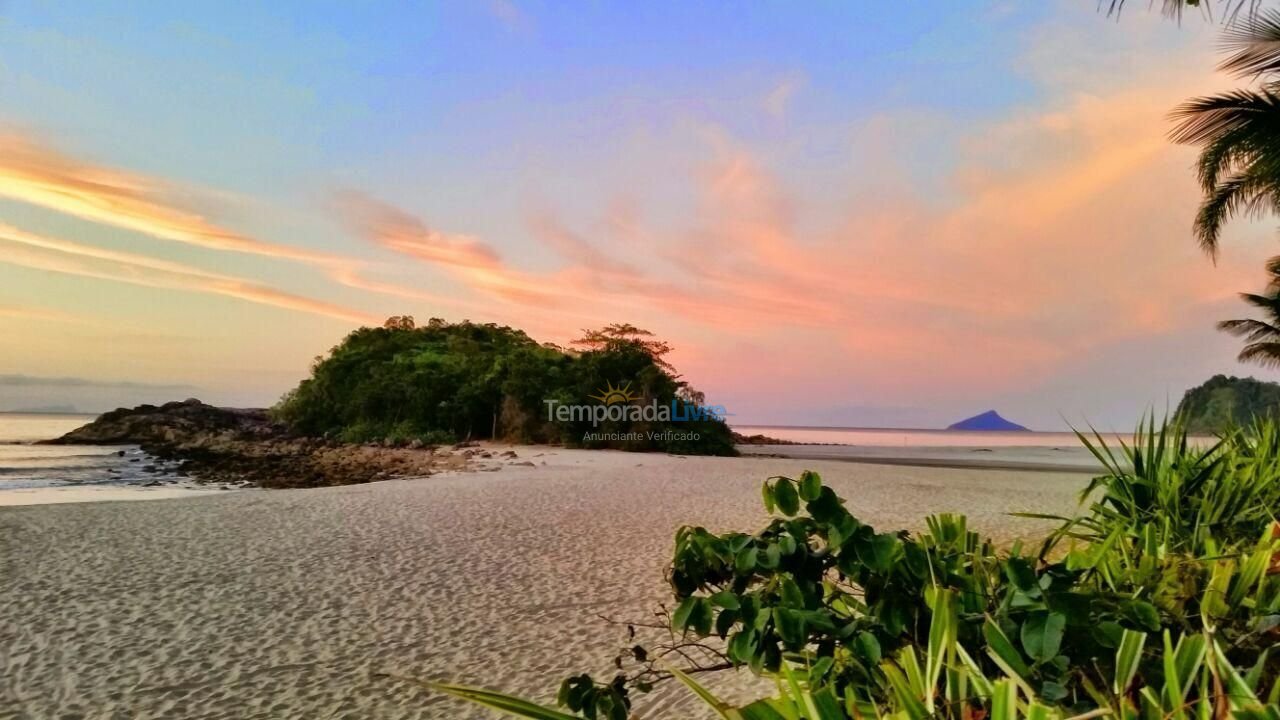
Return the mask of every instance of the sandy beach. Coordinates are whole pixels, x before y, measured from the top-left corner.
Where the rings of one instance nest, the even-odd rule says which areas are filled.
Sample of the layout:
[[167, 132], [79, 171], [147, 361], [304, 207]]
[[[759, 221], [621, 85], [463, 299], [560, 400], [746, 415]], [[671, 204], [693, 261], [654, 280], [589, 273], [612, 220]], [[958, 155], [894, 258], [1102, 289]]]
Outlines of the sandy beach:
[[[496, 472], [457, 473], [336, 488], [230, 492], [139, 502], [97, 502], [0, 508], [0, 718], [471, 718], [491, 715], [399, 681], [376, 677], [382, 673], [483, 685], [551, 700], [560, 678], [584, 669], [609, 678], [612, 658], [625, 633], [597, 619], [597, 614], [639, 619], [667, 596], [662, 574], [677, 526], [692, 522], [720, 530], [754, 530], [765, 521], [758, 490], [764, 477], [817, 469], [859, 516], [881, 528], [918, 528], [928, 512], [967, 512], [974, 527], [1002, 539], [1040, 534], [1044, 524], [1005, 516], [1012, 511], [1070, 512], [1087, 477], [1082, 474], [892, 466], [817, 460], [691, 457], [519, 447], [520, 458]], [[640, 700], [648, 718], [684, 699], [674, 686]], [[742, 691], [750, 677], [717, 679], [727, 692]]]

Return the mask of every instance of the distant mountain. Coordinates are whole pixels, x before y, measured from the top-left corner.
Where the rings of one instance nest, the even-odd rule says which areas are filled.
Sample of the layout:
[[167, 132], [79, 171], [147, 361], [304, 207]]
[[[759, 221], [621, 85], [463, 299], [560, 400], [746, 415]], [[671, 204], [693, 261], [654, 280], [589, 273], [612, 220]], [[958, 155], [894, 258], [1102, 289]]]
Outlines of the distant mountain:
[[1248, 424], [1256, 417], [1269, 416], [1280, 419], [1280, 384], [1256, 380], [1251, 377], [1243, 378], [1221, 375], [1216, 375], [1203, 384], [1186, 391], [1175, 412], [1186, 422], [1188, 431], [1195, 433], [1219, 433], [1234, 425]]
[[949, 426], [947, 430], [988, 431], [1029, 431], [1028, 428], [1009, 421], [1002, 417], [993, 409], [960, 421]]
[[16, 408], [5, 410], [0, 410], [0, 412], [4, 412], [16, 414], [78, 414], [77, 407], [67, 404], [65, 405], [52, 405], [33, 407]]

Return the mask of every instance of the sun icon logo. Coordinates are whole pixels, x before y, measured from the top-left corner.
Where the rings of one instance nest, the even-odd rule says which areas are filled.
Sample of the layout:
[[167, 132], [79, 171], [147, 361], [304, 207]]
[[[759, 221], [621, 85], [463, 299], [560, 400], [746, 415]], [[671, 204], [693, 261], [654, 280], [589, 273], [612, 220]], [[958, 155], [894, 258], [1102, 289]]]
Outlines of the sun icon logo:
[[629, 403], [638, 399], [638, 395], [634, 394], [629, 390], [631, 383], [630, 381], [618, 387], [613, 386], [611, 382], [607, 382], [606, 388], [601, 391], [599, 395], [591, 395], [590, 397], [599, 401], [606, 405], [611, 405], [621, 403]]

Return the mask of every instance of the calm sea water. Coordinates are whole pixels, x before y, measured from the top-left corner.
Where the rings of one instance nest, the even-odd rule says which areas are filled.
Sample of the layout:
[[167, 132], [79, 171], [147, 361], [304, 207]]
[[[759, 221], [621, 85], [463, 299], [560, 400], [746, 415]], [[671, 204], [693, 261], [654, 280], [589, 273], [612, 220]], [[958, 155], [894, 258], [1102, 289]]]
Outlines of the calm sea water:
[[734, 426], [734, 430], [743, 434], [761, 434], [778, 439], [799, 443], [833, 444], [878, 447], [1008, 447], [1075, 448], [1080, 446], [1079, 440], [1071, 432], [990, 432], [913, 429], [855, 428], [777, 426]]
[[[749, 435], [760, 434], [798, 444], [783, 448], [768, 445], [747, 447], [743, 451], [752, 454], [784, 454], [791, 457], [964, 467], [1097, 472], [1102, 466], [1072, 432], [987, 432], [907, 429], [762, 426], [734, 426], [737, 432]], [[1104, 440], [1119, 453], [1120, 436], [1104, 435]]]
[[0, 490], [102, 484], [123, 485], [138, 484], [155, 480], [155, 474], [143, 470], [152, 463], [136, 446], [64, 446], [34, 445], [34, 441], [55, 438], [92, 420], [92, 415], [48, 415], [0, 413]]

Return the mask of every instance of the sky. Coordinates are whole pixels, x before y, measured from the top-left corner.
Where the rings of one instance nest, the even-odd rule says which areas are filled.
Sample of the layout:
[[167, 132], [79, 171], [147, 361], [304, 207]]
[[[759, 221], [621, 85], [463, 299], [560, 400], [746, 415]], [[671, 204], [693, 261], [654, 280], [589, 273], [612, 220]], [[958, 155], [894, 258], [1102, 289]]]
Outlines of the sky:
[[0, 2], [0, 410], [70, 404], [86, 411], [192, 395], [220, 405], [270, 405], [350, 330], [396, 315], [508, 324], [560, 345], [605, 323], [631, 322], [669, 341], [682, 376], [731, 413], [730, 423], [937, 427], [988, 409], [1039, 430], [1084, 423], [1122, 430], [1217, 372], [1278, 380], [1275, 372], [1237, 364], [1238, 341], [1214, 330], [1215, 321], [1247, 314], [1236, 293], [1264, 287], [1263, 260], [1276, 252], [1276, 218], [1233, 222], [1215, 263], [1198, 250], [1189, 228], [1200, 196], [1191, 168], [1195, 149], [1170, 144], [1168, 112], [1182, 100], [1236, 86], [1215, 70], [1219, 25], [1194, 13], [1175, 23], [1139, 4], [1110, 19], [1092, 2], [816, 3], [800, 11], [788, 3], [554, 3], [523, 0], [429, 3], [294, 2], [184, 4]]

